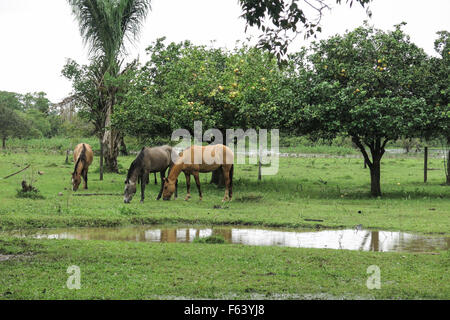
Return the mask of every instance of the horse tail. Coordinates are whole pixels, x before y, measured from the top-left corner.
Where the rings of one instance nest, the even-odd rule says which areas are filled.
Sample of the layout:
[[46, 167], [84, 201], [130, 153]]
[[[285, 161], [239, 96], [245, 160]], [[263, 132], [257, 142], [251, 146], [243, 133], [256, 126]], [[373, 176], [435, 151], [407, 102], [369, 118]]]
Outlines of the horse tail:
[[230, 187], [232, 187], [233, 183], [233, 176], [234, 168], [234, 164], [232, 164], [231, 167], [229, 177], [230, 175]]

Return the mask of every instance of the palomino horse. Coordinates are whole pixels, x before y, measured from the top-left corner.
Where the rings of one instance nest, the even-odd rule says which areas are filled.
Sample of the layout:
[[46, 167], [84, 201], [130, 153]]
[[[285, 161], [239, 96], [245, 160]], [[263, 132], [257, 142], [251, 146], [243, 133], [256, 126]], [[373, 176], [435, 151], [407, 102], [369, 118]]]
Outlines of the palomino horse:
[[172, 156], [172, 148], [169, 146], [161, 146], [152, 148], [144, 147], [133, 162], [132, 162], [128, 171], [126, 180], [125, 181], [124, 200], [125, 204], [130, 202], [136, 192], [136, 187], [137, 183], [141, 182], [141, 202], [144, 202], [145, 187], [149, 180], [149, 174], [152, 173], [160, 172], [161, 180], [161, 188], [157, 198], [158, 201], [161, 198], [166, 170], [173, 165]]
[[204, 173], [213, 171], [221, 167], [223, 170], [225, 181], [225, 185], [226, 189], [223, 201], [231, 200], [232, 196], [232, 185], [234, 166], [234, 155], [231, 149], [221, 144], [215, 144], [217, 145], [201, 146], [194, 145], [180, 153], [180, 156], [170, 171], [167, 179], [165, 179], [163, 194], [163, 200], [170, 200], [171, 196], [174, 192], [178, 176], [183, 171], [186, 177], [187, 193], [185, 200], [187, 200], [191, 197], [190, 192], [190, 174], [194, 176], [198, 191], [200, 200], [202, 199], [202, 194], [200, 186], [199, 172]]
[[73, 152], [75, 165], [74, 171], [72, 174], [72, 190], [76, 192], [81, 182], [81, 177], [83, 177], [84, 183], [84, 189], [88, 189], [87, 183], [88, 181], [88, 169], [93, 160], [93, 152], [91, 147], [89, 144], [81, 143], [75, 146], [74, 153]]

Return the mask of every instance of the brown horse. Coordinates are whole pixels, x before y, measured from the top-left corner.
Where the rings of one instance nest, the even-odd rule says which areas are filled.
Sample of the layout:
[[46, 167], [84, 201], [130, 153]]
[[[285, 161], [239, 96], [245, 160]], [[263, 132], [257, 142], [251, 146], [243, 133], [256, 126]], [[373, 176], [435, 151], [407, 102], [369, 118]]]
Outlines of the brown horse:
[[88, 169], [93, 160], [93, 152], [91, 147], [89, 144], [81, 143], [75, 147], [74, 152], [74, 158], [75, 166], [74, 171], [72, 174], [72, 190], [76, 192], [81, 182], [81, 176], [84, 180], [84, 189], [88, 189], [87, 183], [88, 179]]
[[165, 173], [167, 169], [173, 165], [172, 154], [172, 148], [166, 145], [165, 146], [155, 147], [152, 148], [144, 147], [133, 162], [132, 162], [128, 171], [126, 181], [125, 179], [124, 199], [124, 203], [130, 203], [136, 191], [137, 184], [141, 182], [141, 202], [144, 202], [144, 198], [146, 184], [149, 182], [149, 174], [152, 173], [160, 172], [161, 180], [161, 188], [156, 200], [159, 200], [161, 196], [163, 188]]
[[223, 201], [231, 200], [232, 196], [232, 188], [234, 155], [231, 149], [224, 145], [220, 144], [204, 146], [192, 146], [180, 153], [180, 156], [172, 168], [164, 184], [163, 195], [163, 200], [170, 200], [172, 194], [173, 194], [178, 176], [183, 171], [186, 177], [187, 193], [185, 200], [187, 200], [191, 197], [190, 192], [190, 174], [194, 176], [198, 191], [200, 200], [202, 199], [202, 194], [200, 186], [199, 172], [204, 173], [213, 171], [221, 167], [223, 171], [225, 180], [225, 185], [226, 189]]

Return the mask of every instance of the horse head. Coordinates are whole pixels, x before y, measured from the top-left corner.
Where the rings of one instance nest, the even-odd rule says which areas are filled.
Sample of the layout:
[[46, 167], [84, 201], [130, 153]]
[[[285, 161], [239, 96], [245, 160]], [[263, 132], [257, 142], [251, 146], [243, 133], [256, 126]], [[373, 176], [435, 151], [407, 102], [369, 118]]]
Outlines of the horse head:
[[163, 178], [164, 187], [162, 197], [163, 195], [163, 200], [170, 200], [172, 195], [175, 191], [176, 186], [175, 183], [177, 181], [171, 181], [171, 180], [167, 178]]
[[73, 191], [77, 191], [79, 186], [81, 183], [81, 175], [79, 174], [76, 171], [72, 173], [72, 189]]
[[136, 182], [133, 182], [128, 179], [126, 180], [125, 180], [124, 199], [124, 203], [130, 203], [132, 199], [136, 192]]

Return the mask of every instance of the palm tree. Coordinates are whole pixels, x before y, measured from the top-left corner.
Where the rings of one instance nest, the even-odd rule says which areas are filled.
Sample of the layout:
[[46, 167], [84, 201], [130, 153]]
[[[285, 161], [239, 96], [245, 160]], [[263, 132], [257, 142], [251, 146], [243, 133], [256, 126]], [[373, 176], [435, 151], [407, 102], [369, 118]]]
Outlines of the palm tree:
[[[126, 44], [131, 44], [137, 41], [141, 28], [150, 8], [150, 0], [67, 0], [79, 25], [81, 35], [85, 45], [89, 46], [89, 55], [99, 68], [100, 80], [96, 84], [98, 96], [99, 109], [105, 113], [103, 129], [98, 133], [103, 136], [101, 143], [102, 154], [105, 158], [106, 167], [109, 171], [118, 172], [117, 159], [121, 136], [118, 131], [110, 128], [113, 107], [116, 102], [116, 93], [120, 88], [110, 84], [106, 84], [104, 79], [109, 77], [116, 78], [124, 71], [122, 67], [123, 59], [126, 54]], [[103, 153], [103, 146], [106, 148]]]

